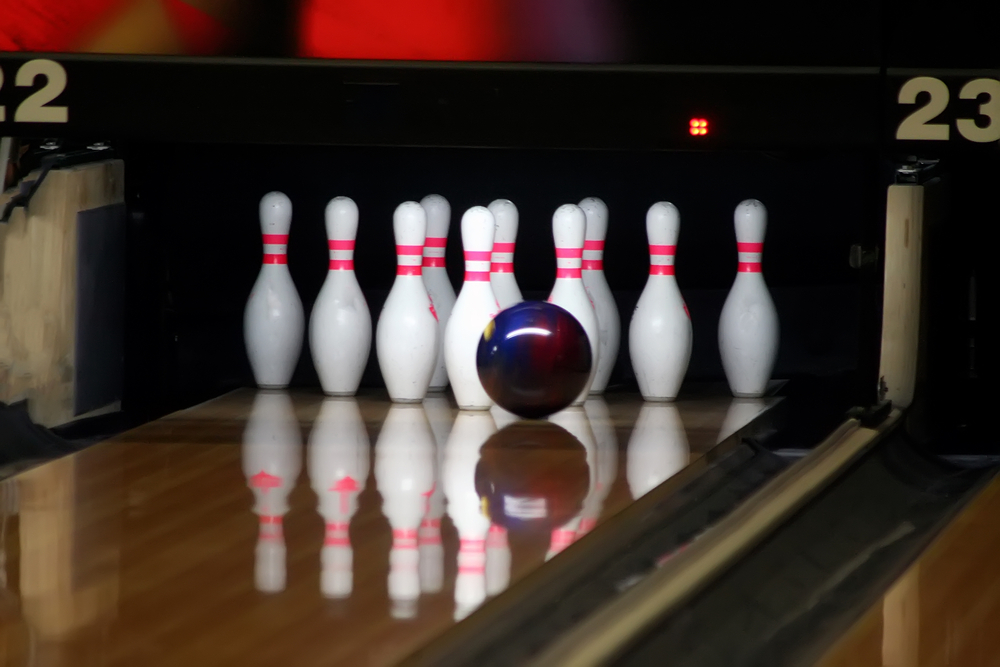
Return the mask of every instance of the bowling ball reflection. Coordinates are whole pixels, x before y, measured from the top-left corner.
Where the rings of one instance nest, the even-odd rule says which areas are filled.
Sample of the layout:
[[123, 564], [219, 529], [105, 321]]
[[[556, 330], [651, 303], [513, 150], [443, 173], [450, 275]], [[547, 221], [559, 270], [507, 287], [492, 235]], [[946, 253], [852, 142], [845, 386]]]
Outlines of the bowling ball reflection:
[[489, 438], [481, 449], [475, 475], [475, 486], [491, 521], [512, 531], [549, 531], [564, 524], [580, 512], [589, 487], [590, 475], [585, 449], [578, 439], [558, 425], [543, 421], [519, 421], [505, 427]]
[[591, 348], [585, 331], [576, 318], [563, 308], [547, 302], [525, 301], [501, 311], [485, 329], [477, 351], [477, 368], [484, 390], [499, 406], [519, 416], [531, 419], [547, 416], [567, 407], [580, 394], [589, 378], [592, 362]]

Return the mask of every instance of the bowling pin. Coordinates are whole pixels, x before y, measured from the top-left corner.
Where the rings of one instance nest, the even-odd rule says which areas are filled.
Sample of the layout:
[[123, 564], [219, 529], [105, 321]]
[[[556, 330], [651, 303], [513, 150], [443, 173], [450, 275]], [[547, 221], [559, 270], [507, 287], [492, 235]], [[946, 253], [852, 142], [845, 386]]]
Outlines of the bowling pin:
[[580, 513], [552, 531], [549, 549], [545, 557], [546, 562], [574, 542], [582, 522], [585, 508], [592, 505], [597, 486], [597, 455], [595, 439], [584, 408], [571, 406], [548, 417], [549, 421], [563, 427], [584, 446], [589, 472], [589, 482], [588, 491], [583, 502], [583, 508]]
[[372, 333], [371, 316], [364, 296], [355, 275], [353, 258], [358, 224], [358, 209], [354, 201], [347, 197], [336, 197], [327, 204], [325, 215], [329, 252], [329, 271], [311, 312], [309, 333], [312, 356], [324, 393], [336, 396], [351, 396], [356, 393], [370, 353]]
[[620, 341], [620, 319], [616, 303], [603, 270], [603, 256], [608, 223], [608, 208], [600, 198], [588, 197], [581, 201], [579, 205], [586, 215], [586, 228], [582, 267], [582, 280], [595, 309], [599, 333], [599, 363], [590, 390], [590, 394], [600, 394], [605, 390], [617, 359]]
[[661, 403], [647, 403], [642, 406], [629, 441], [627, 451], [626, 477], [633, 499], [638, 499], [683, 469], [689, 461], [689, 448], [685, 430], [676, 405]]
[[671, 401], [676, 398], [687, 370], [692, 348], [692, 329], [690, 317], [674, 276], [674, 261], [679, 228], [679, 216], [676, 207], [668, 202], [659, 202], [650, 207], [646, 217], [646, 223], [650, 254], [650, 274], [633, 314], [629, 330], [630, 356], [641, 394], [646, 401]]
[[437, 360], [438, 346], [438, 331], [437, 316], [423, 281], [421, 267], [426, 226], [426, 214], [421, 205], [415, 202], [404, 202], [395, 209], [393, 223], [397, 255], [397, 275], [380, 315], [376, 330], [376, 348], [380, 369], [391, 400], [399, 403], [420, 402], [426, 395]]
[[259, 391], [255, 396], [248, 421], [243, 434], [242, 455], [243, 471], [255, 500], [253, 511], [258, 517], [259, 525], [255, 561], [255, 587], [262, 592], [278, 592], [284, 590], [286, 583], [286, 550], [283, 532], [283, 517], [288, 511], [288, 495], [295, 486], [301, 467], [301, 435], [291, 399], [286, 393], [275, 391]]
[[301, 350], [304, 327], [303, 307], [287, 266], [287, 245], [292, 213], [291, 200], [281, 192], [272, 192], [262, 198], [259, 208], [264, 250], [262, 267], [247, 302], [244, 315], [244, 337], [248, 356], [256, 382], [260, 388], [282, 388], [287, 386], [296, 367]]
[[417, 600], [421, 592], [419, 572], [418, 530], [426, 511], [426, 503], [433, 490], [433, 475], [434, 441], [423, 406], [419, 404], [408, 405], [404, 404], [391, 406], [382, 426], [375, 449], [375, 475], [378, 488], [383, 500], [382, 509], [392, 528], [393, 540], [389, 558], [388, 592], [392, 603], [391, 614], [395, 619], [415, 618]]
[[471, 208], [463, 215], [461, 226], [465, 263], [465, 279], [448, 323], [445, 336], [445, 360], [452, 389], [460, 410], [488, 410], [493, 403], [483, 387], [478, 374], [476, 362], [477, 349], [485, 327], [500, 310], [490, 282], [490, 266], [495, 224], [492, 213], [485, 207], [477, 206]]
[[420, 202], [425, 211], [427, 220], [427, 231], [423, 254], [422, 276], [438, 317], [438, 353], [434, 372], [429, 387], [429, 391], [442, 391], [448, 386], [448, 380], [443, 349], [445, 329], [456, 300], [456, 295], [446, 270], [445, 259], [448, 231], [450, 226], [451, 212], [450, 203], [441, 195], [427, 195]]
[[454, 419], [452, 408], [448, 401], [442, 394], [428, 396], [423, 403], [435, 441], [434, 470], [434, 481], [432, 492], [427, 501], [426, 511], [418, 533], [419, 567], [420, 585], [422, 593], [436, 593], [442, 591], [444, 578], [444, 553], [441, 535], [441, 519], [445, 511], [445, 499], [441, 474], [446, 445]]
[[593, 397], [588, 399], [583, 406], [594, 437], [595, 447], [595, 488], [593, 493], [589, 494], [584, 505], [582, 518], [575, 539], [578, 539], [593, 529], [599, 521], [603, 508], [603, 504], [617, 476], [618, 450], [618, 443], [613, 422], [606, 403], [603, 398]]
[[764, 394], [774, 366], [779, 344], [779, 324], [777, 312], [761, 272], [761, 261], [767, 221], [767, 210], [761, 202], [751, 199], [739, 203], [734, 215], [738, 255], [738, 272], [720, 315], [718, 335], [720, 352], [725, 373], [734, 397], [755, 398]]
[[492, 416], [485, 411], [458, 413], [448, 440], [442, 472], [445, 495], [447, 499], [447, 513], [458, 533], [460, 545], [457, 560], [458, 572], [455, 584], [455, 621], [464, 618], [485, 601], [486, 593], [485, 563], [486, 559], [486, 539], [491, 523], [484, 511], [484, 507], [476, 490], [475, 475], [482, 445], [496, 430]]
[[495, 220], [495, 230], [490, 279], [500, 310], [524, 301], [515, 278], [513, 260], [519, 220], [517, 207], [510, 201], [505, 199], [499, 199], [490, 203], [488, 207]]
[[311, 485], [318, 498], [318, 511], [325, 523], [325, 537], [321, 552], [321, 592], [326, 598], [341, 599], [350, 597], [353, 586], [353, 553], [349, 532], [350, 523], [358, 507], [358, 497], [365, 485], [369, 472], [370, 441], [356, 400], [352, 397], [328, 398], [323, 402], [310, 434], [307, 452], [307, 467]]
[[589, 379], [581, 393], [571, 405], [582, 406], [590, 390], [599, 364], [599, 330], [596, 312], [583, 284], [581, 268], [587, 221], [585, 214], [581, 208], [571, 203], [558, 207], [553, 217], [553, 232], [557, 262], [556, 282], [547, 300], [570, 312], [581, 324], [590, 341], [592, 354], [592, 367]]
[[744, 427], [765, 411], [768, 406], [763, 398], [749, 399], [733, 398], [723, 420], [716, 443], [720, 443]]

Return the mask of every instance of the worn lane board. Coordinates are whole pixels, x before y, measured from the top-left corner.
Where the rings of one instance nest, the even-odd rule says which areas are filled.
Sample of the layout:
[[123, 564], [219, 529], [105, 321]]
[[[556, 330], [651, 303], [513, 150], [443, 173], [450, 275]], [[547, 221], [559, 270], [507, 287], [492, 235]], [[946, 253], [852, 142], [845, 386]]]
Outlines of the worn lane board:
[[[2, 543], [6, 551], [6, 590], [0, 590], [0, 666], [22, 664], [32, 652], [43, 659], [36, 664], [167, 665], [259, 665], [292, 662], [297, 665], [390, 664], [401, 659], [454, 623], [458, 536], [446, 513], [441, 522], [444, 579], [440, 592], [420, 595], [414, 619], [394, 620], [387, 588], [392, 531], [378, 490], [374, 449], [390, 405], [382, 395], [361, 395], [357, 403], [369, 437], [367, 478], [348, 532], [353, 549], [353, 591], [348, 599], [334, 600], [321, 596], [320, 578], [324, 525], [310, 481], [307, 444], [325, 399], [319, 394], [295, 393], [287, 405], [301, 444], [291, 448], [301, 460], [282, 525], [286, 553], [284, 590], [267, 594], [255, 589], [255, 557], [259, 535], [253, 495], [244, 472], [245, 436], [255, 392], [244, 389], [153, 422], [79, 453], [23, 473], [2, 483], [5, 493], [16, 495], [18, 513], [6, 513]], [[611, 485], [599, 514], [603, 522], [631, 502], [628, 456], [641, 456], [629, 443], [642, 403], [636, 394], [608, 394], [606, 419], [591, 403], [590, 433], [614, 433], [615, 439], [587, 453], [595, 475]], [[714, 446], [732, 399], [716, 394], [681, 401], [649, 410], [679, 415], [690, 454], [675, 442], [675, 460], [693, 460]], [[509, 534], [511, 582], [543, 564], [550, 534]], [[458, 410], [439, 401], [427, 412], [435, 428], [449, 427]]]

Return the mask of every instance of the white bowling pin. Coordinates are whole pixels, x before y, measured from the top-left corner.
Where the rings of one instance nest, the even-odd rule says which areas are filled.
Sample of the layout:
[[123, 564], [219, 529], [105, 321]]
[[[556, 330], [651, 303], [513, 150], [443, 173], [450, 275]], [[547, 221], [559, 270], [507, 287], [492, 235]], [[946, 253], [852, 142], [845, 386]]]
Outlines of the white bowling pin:
[[486, 326], [500, 310], [490, 282], [490, 265], [495, 223], [491, 212], [485, 207], [477, 206], [469, 209], [463, 216], [461, 226], [465, 263], [465, 278], [446, 330], [445, 339], [445, 357], [448, 374], [452, 389], [460, 409], [487, 410], [493, 403], [483, 387], [477, 370], [476, 359], [479, 342]]
[[393, 604], [391, 612], [394, 618], [413, 618], [416, 614], [416, 603], [421, 591], [419, 572], [418, 530], [426, 511], [427, 501], [433, 491], [433, 477], [434, 441], [423, 406], [419, 404], [409, 405], [392, 405], [382, 425], [375, 449], [375, 475], [378, 488], [383, 500], [382, 510], [392, 527], [393, 541], [389, 559], [388, 593]]
[[327, 598], [341, 599], [350, 597], [353, 586], [353, 553], [349, 532], [350, 522], [358, 508], [358, 496], [364, 488], [369, 472], [370, 442], [356, 399], [350, 397], [325, 399], [310, 434], [307, 452], [307, 467], [311, 485], [318, 498], [318, 511], [325, 523], [325, 536], [321, 554], [321, 573], [320, 586], [322, 594]]
[[734, 215], [738, 255], [738, 272], [720, 315], [718, 335], [720, 352], [725, 373], [734, 396], [746, 399], [763, 396], [775, 362], [779, 344], [779, 324], [777, 312], [761, 272], [761, 261], [767, 221], [767, 210], [761, 202], [751, 199], [739, 203]]
[[581, 512], [562, 525], [552, 531], [549, 550], [544, 558], [548, 560], [572, 544], [577, 536], [587, 507], [592, 506], [597, 487], [597, 450], [594, 436], [584, 408], [571, 406], [548, 417], [548, 421], [563, 427], [584, 446], [589, 472], [589, 484]]
[[263, 197], [258, 208], [263, 238], [264, 253], [262, 267], [247, 302], [244, 315], [244, 335], [247, 352], [256, 382], [261, 388], [282, 388], [287, 386], [295, 369], [300, 355], [304, 330], [304, 316], [303, 307], [287, 266], [287, 245], [292, 213], [291, 201], [282, 192], [272, 192]]
[[427, 220], [427, 231], [423, 254], [423, 266], [422, 273], [424, 281], [438, 318], [438, 352], [435, 369], [429, 387], [429, 391], [442, 391], [448, 386], [448, 380], [444, 354], [444, 336], [447, 324], [456, 300], [456, 295], [446, 269], [445, 259], [447, 240], [451, 217], [450, 203], [442, 196], [433, 194], [425, 197], [420, 202], [425, 211]]
[[442, 590], [444, 579], [444, 553], [441, 535], [441, 519], [445, 511], [445, 499], [441, 474], [446, 445], [454, 420], [453, 411], [448, 401], [443, 395], [429, 395], [423, 403], [435, 441], [434, 480], [433, 491], [429, 498], [418, 536], [420, 586], [423, 593], [436, 593]]
[[262, 592], [276, 592], [284, 590], [286, 582], [286, 550], [283, 532], [283, 517], [288, 511], [288, 495], [295, 486], [301, 467], [301, 435], [291, 399], [285, 392], [261, 391], [256, 394], [243, 436], [242, 455], [243, 471], [255, 500], [253, 511], [258, 515], [259, 527], [255, 561], [255, 587]]
[[733, 398], [720, 428], [717, 443], [721, 442], [744, 427], [767, 409], [767, 404], [763, 398], [749, 399]]
[[486, 541], [486, 555], [485, 570], [486, 592], [487, 596], [494, 596], [504, 591], [510, 583], [511, 553], [508, 540], [508, 534], [506, 529], [500, 525], [492, 524], [489, 529]]
[[351, 396], [356, 393], [370, 353], [372, 333], [371, 316], [364, 296], [355, 275], [353, 258], [358, 224], [358, 207], [349, 197], [336, 197], [327, 204], [325, 215], [330, 259], [327, 277], [318, 295], [310, 317], [310, 343], [313, 360], [324, 393], [337, 396]]
[[599, 328], [599, 362], [590, 390], [590, 394], [600, 394], [605, 390], [618, 356], [620, 340], [620, 319], [616, 303], [603, 270], [603, 256], [608, 224], [608, 208], [600, 198], [588, 197], [581, 201], [579, 205], [586, 215], [586, 230], [582, 266], [582, 280], [594, 306]]
[[460, 412], [455, 421], [447, 443], [442, 472], [442, 477], [447, 504], [447, 512], [458, 533], [460, 544], [457, 560], [458, 570], [455, 586], [455, 619], [460, 620], [469, 614], [485, 600], [486, 594], [485, 561], [486, 557], [486, 539], [490, 526], [490, 519], [484, 514], [483, 505], [475, 488], [475, 473], [479, 460], [481, 447], [496, 430], [492, 417], [487, 411]]
[[404, 202], [395, 209], [393, 221], [397, 255], [397, 275], [380, 315], [376, 330], [376, 350], [381, 372], [391, 399], [395, 402], [419, 402], [425, 397], [436, 364], [438, 349], [437, 317], [422, 278], [421, 268], [426, 226], [426, 215], [421, 205], [415, 202]]
[[501, 310], [523, 301], [522, 295], [515, 278], [513, 260], [519, 221], [518, 209], [510, 200], [499, 199], [490, 203], [488, 207], [495, 220], [495, 232], [492, 259], [490, 281]]
[[674, 404], [658, 403], [647, 403], [642, 406], [629, 441], [627, 452], [626, 477], [633, 499], [638, 499], [683, 469], [689, 461], [689, 448], [685, 430], [678, 410]]
[[595, 458], [596, 468], [594, 472], [595, 486], [593, 493], [589, 494], [584, 505], [582, 519], [575, 539], [578, 539], [593, 529], [599, 521], [604, 502], [617, 476], [618, 462], [618, 443], [613, 422], [606, 403], [603, 398], [591, 398], [586, 401], [584, 409], [595, 440]]
[[653, 205], [647, 212], [646, 223], [650, 252], [650, 274], [632, 317], [629, 330], [630, 356], [641, 394], [646, 401], [671, 401], [676, 398], [687, 370], [692, 348], [692, 327], [690, 317], [674, 275], [674, 261], [679, 228], [679, 214], [672, 203], [660, 202]]
[[599, 355], [599, 331], [596, 311], [588, 295], [582, 280], [582, 260], [586, 229], [586, 216], [581, 208], [573, 204], [566, 204], [557, 209], [553, 217], [553, 232], [557, 262], [556, 281], [547, 300], [570, 312], [581, 324], [591, 344], [592, 358], [592, 367], [589, 379], [582, 391], [572, 405], [581, 406], [585, 401], [596, 374], [600, 362]]

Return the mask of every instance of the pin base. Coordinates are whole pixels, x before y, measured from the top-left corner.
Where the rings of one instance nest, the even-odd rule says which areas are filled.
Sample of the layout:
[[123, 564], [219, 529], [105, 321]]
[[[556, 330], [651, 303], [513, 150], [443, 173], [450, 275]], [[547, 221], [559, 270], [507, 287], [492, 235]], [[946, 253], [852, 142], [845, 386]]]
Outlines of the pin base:
[[760, 392], [747, 393], [735, 392], [731, 392], [735, 398], [762, 398], [765, 394], [765, 392]]
[[671, 397], [647, 396], [643, 395], [643, 400], [647, 402], [665, 403], [672, 402], [676, 402], [676, 396]]
[[417, 404], [422, 402], [424, 398], [396, 398], [390, 397], [390, 399], [393, 403], [406, 404]]
[[340, 392], [336, 391], [324, 391], [324, 394], [329, 397], [354, 397], [358, 391], [344, 391]]

